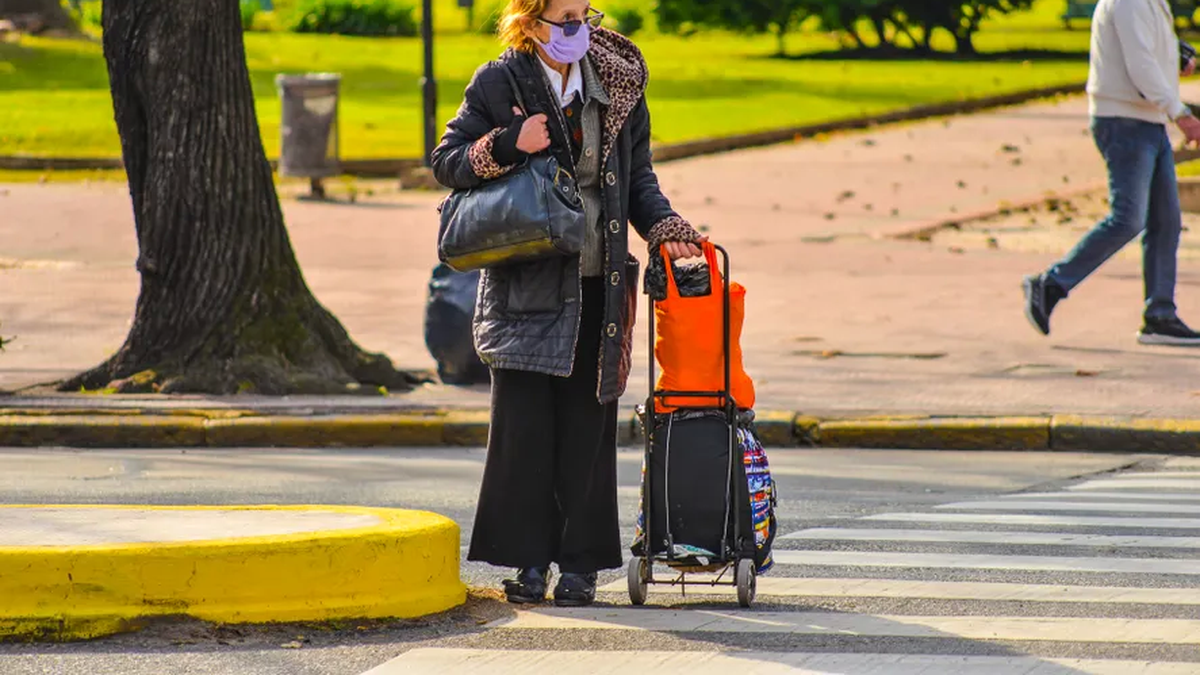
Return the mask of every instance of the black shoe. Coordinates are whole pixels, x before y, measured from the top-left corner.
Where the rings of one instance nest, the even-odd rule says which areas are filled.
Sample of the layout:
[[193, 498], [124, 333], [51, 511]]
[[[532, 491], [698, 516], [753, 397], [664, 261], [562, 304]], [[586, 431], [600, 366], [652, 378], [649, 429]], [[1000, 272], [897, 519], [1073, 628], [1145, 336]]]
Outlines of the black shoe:
[[546, 598], [547, 584], [550, 571], [548, 567], [526, 568], [518, 571], [517, 579], [503, 581], [508, 602], [516, 604], [528, 604], [544, 602]]
[[1138, 335], [1138, 343], [1145, 345], [1192, 346], [1200, 346], [1200, 334], [1192, 330], [1177, 317], [1172, 317], [1168, 319], [1146, 319], [1143, 327]]
[[595, 597], [597, 578], [597, 574], [593, 572], [584, 574], [576, 573], [563, 573], [554, 591], [555, 605], [562, 607], [584, 607], [593, 604]]
[[1025, 277], [1023, 284], [1025, 297], [1025, 312], [1028, 319], [1035, 328], [1044, 335], [1050, 335], [1050, 317], [1054, 308], [1067, 294], [1059, 285], [1049, 280], [1043, 275]]

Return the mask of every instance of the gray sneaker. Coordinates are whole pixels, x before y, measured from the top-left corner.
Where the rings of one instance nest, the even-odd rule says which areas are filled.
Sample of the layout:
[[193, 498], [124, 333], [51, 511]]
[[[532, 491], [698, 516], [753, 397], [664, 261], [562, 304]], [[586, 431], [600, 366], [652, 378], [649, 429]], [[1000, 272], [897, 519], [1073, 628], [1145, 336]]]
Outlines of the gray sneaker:
[[1200, 333], [1195, 332], [1177, 317], [1172, 317], [1168, 319], [1146, 319], [1143, 327], [1138, 335], [1138, 343], [1145, 345], [1181, 346], [1200, 347]]

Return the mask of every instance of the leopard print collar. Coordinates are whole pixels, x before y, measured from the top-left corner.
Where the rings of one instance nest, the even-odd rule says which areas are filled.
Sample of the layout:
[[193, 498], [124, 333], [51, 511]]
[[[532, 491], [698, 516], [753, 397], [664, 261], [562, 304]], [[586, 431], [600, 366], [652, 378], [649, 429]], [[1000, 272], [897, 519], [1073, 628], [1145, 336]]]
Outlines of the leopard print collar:
[[603, 122], [603, 148], [601, 166], [605, 166], [618, 135], [632, 112], [645, 92], [649, 77], [647, 65], [641, 51], [627, 38], [609, 29], [601, 28], [592, 32], [589, 56], [610, 99]]

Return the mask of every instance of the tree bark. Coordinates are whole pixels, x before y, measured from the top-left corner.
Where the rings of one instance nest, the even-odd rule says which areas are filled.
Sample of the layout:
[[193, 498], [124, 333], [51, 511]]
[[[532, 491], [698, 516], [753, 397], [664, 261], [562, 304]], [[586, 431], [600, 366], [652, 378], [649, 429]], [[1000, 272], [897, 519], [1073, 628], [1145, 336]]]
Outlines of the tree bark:
[[62, 390], [114, 388], [119, 392], [292, 394], [297, 393], [344, 393], [367, 385], [405, 391], [419, 378], [396, 370], [385, 356], [366, 353], [353, 342], [338, 320], [316, 301], [303, 278], [288, 237], [259, 130], [245, 56], [238, 0], [104, 0], [103, 43], [135, 219], [141, 287], [132, 326], [123, 346], [107, 362], [62, 384]]
[[[7, 19], [12, 20], [21, 28], [33, 33], [40, 33], [48, 31], [60, 31], [72, 33], [77, 32], [77, 28], [71, 17], [64, 9], [58, 0], [0, 0], [0, 19]], [[29, 17], [34, 18], [38, 25], [27, 27], [23, 25]]]

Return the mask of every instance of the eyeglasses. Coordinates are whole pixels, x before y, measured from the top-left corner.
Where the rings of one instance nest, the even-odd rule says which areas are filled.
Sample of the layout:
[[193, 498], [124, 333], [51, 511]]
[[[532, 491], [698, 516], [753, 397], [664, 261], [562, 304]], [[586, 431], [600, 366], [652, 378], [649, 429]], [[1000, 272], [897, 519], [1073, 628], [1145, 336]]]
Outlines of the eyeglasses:
[[603, 12], [598, 11], [593, 8], [589, 8], [588, 14], [584, 20], [570, 20], [562, 22], [551, 21], [541, 17], [537, 17], [540, 22], [553, 26], [561, 28], [566, 37], [573, 37], [578, 34], [585, 22], [592, 30], [600, 27], [605, 16]]

